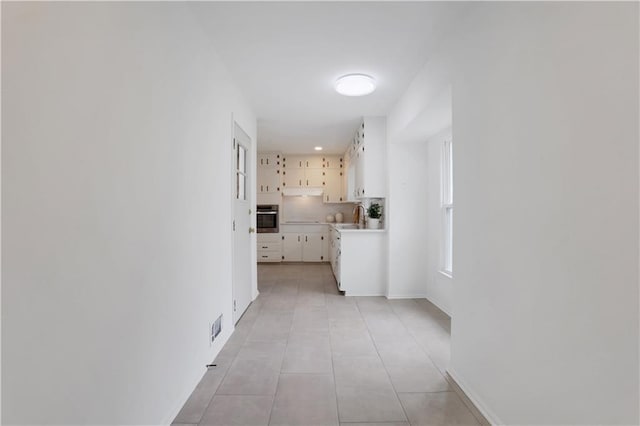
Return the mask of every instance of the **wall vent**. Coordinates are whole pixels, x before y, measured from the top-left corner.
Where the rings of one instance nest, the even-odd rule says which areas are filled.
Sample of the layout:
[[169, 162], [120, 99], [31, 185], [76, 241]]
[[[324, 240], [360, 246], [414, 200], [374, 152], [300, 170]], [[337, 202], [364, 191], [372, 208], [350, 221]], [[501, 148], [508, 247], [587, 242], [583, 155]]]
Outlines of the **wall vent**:
[[221, 333], [222, 329], [222, 323], [223, 315], [221, 314], [215, 321], [212, 328], [212, 335], [214, 339]]

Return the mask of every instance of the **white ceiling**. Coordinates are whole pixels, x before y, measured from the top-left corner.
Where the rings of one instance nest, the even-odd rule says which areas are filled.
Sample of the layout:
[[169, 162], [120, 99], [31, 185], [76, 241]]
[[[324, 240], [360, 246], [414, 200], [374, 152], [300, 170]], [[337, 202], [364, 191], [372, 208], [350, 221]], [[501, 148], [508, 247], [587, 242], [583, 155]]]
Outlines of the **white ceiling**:
[[[207, 2], [190, 4], [206, 31], [212, 38], [212, 43], [258, 116], [258, 150], [277, 150], [289, 153], [312, 153], [315, 145], [322, 145], [325, 153], [343, 153], [363, 115], [386, 115], [402, 94], [442, 37], [449, 31], [465, 4], [456, 2]], [[371, 75], [379, 82], [375, 93], [359, 98], [347, 97], [337, 94], [333, 88], [334, 81], [341, 75], [358, 72]]]

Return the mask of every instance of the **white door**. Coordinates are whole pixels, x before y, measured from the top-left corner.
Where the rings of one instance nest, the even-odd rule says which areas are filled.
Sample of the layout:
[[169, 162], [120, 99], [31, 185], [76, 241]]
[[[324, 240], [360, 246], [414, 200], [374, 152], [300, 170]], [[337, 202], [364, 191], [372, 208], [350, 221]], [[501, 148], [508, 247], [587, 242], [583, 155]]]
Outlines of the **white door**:
[[234, 244], [233, 251], [233, 315], [234, 325], [239, 320], [251, 301], [251, 256], [250, 233], [255, 232], [251, 227], [251, 210], [250, 187], [251, 177], [250, 173], [251, 157], [251, 141], [247, 134], [235, 122], [234, 131], [233, 155], [234, 173], [234, 220], [233, 225], [234, 235], [233, 240]]

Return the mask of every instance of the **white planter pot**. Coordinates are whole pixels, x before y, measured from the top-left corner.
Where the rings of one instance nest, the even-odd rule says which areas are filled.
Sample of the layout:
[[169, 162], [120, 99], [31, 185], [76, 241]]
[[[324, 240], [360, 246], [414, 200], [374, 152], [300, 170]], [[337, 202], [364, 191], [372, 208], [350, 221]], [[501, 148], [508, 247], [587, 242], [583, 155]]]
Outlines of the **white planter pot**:
[[380, 219], [378, 219], [368, 218], [367, 224], [367, 228], [370, 229], [379, 229], [380, 225]]

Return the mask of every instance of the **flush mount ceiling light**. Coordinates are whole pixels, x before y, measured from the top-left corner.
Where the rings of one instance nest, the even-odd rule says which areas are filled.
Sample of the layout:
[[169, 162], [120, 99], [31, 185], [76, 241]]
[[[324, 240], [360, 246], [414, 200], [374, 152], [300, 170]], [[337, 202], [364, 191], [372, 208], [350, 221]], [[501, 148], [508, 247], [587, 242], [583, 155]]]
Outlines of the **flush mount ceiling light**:
[[375, 80], [370, 76], [363, 74], [349, 74], [339, 78], [335, 84], [335, 90], [339, 93], [346, 96], [363, 96], [372, 93], [376, 88]]
[[321, 151], [323, 148], [320, 146], [316, 146], [314, 149], [317, 151]]

